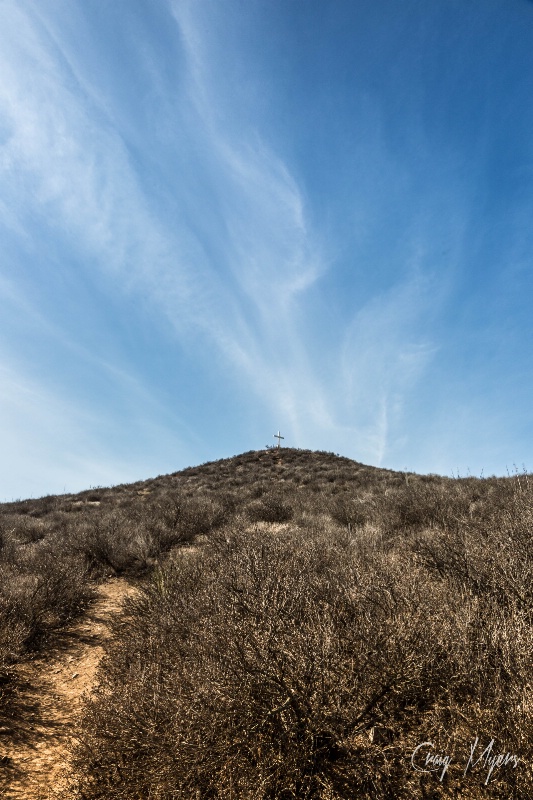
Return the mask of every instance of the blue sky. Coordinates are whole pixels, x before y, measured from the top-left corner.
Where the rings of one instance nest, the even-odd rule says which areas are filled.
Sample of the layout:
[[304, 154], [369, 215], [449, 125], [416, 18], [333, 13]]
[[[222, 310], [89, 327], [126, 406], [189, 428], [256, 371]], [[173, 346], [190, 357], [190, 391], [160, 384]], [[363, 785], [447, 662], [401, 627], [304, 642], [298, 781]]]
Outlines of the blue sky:
[[486, 475], [533, 467], [533, 317], [531, 313], [533, 230], [533, 3], [521, 0], [215, 0], [1, 0], [0, 13], [0, 499], [36, 496], [146, 478], [271, 444], [279, 427], [288, 446], [334, 451], [369, 464], [421, 472]]

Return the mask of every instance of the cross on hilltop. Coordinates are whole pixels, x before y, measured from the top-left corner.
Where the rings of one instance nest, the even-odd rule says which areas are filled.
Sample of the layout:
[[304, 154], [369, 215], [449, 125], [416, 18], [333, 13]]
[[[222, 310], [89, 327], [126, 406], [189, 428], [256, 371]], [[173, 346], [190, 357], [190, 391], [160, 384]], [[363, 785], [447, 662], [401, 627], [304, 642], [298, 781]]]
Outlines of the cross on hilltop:
[[281, 439], [285, 439], [284, 438], [280, 433], [278, 429], [278, 433], [273, 435], [273, 438], [278, 438], [277, 449], [280, 449], [280, 443]]

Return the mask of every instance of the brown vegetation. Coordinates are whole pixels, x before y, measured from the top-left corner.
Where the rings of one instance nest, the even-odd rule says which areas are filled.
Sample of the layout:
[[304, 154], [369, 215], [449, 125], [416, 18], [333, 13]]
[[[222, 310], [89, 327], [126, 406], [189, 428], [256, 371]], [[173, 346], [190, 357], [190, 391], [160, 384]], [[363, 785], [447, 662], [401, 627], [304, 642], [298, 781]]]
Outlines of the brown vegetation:
[[[140, 588], [116, 622], [99, 671], [99, 686], [85, 706], [74, 752], [79, 800], [153, 798], [168, 800], [199, 798], [255, 800], [466, 797], [527, 798], [533, 785], [531, 766], [533, 722], [531, 642], [533, 567], [533, 485], [526, 474], [502, 479], [449, 479], [373, 469], [333, 454], [286, 449], [250, 453], [137, 484], [3, 506], [1, 515], [0, 674], [7, 710], [11, 665], [37, 647], [46, 647], [47, 636], [86, 607], [95, 582], [111, 574], [135, 575]], [[416, 746], [428, 741], [453, 759], [445, 774], [416, 772], [410, 758]], [[485, 760], [464, 773], [475, 737], [480, 739], [476, 759], [493, 738], [493, 754], [514, 753], [520, 762], [495, 766], [488, 784]]]

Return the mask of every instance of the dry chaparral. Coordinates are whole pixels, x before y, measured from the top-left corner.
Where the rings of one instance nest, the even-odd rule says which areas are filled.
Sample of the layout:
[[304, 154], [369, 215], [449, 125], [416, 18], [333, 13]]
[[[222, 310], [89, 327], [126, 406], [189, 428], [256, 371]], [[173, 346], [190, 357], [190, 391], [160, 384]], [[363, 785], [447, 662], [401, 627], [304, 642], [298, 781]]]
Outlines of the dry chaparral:
[[[5, 798], [62, 797], [83, 800], [207, 798], [256, 800], [448, 797], [530, 798], [533, 785], [531, 675], [533, 485], [529, 475], [479, 479], [413, 475], [374, 468], [335, 455], [281, 447], [248, 453], [139, 483], [0, 505], [0, 791]], [[411, 755], [421, 743], [432, 742], [434, 758], [446, 754], [446, 769], [414, 769]], [[474, 757], [465, 772], [465, 760], [476, 737], [480, 756], [492, 740], [490, 782], [485, 785], [490, 760]]]

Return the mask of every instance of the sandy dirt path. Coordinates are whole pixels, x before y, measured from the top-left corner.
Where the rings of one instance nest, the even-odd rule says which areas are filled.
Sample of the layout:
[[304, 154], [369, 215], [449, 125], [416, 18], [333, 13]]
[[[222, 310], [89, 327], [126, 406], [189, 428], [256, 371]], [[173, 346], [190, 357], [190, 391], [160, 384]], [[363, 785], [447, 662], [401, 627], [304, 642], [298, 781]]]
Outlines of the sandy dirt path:
[[136, 590], [124, 579], [115, 577], [99, 587], [96, 601], [85, 614], [57, 638], [59, 643], [33, 661], [19, 666], [21, 719], [12, 728], [0, 733], [0, 757], [7, 766], [9, 786], [0, 791], [1, 800], [67, 800], [71, 794], [68, 761], [68, 745], [85, 695], [94, 687], [97, 668], [104, 652], [103, 645], [110, 635], [108, 622], [120, 612], [124, 599]]

